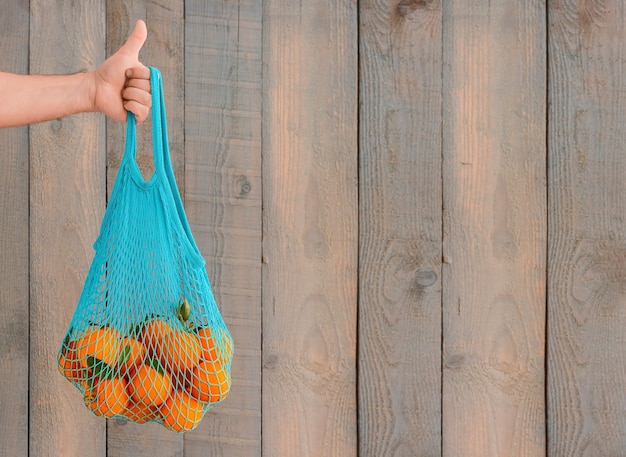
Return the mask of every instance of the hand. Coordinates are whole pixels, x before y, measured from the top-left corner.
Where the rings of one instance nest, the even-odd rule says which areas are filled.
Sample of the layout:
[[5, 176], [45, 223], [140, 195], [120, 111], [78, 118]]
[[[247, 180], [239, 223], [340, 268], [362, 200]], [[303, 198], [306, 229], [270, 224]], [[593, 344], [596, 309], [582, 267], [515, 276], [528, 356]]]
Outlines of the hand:
[[138, 55], [147, 37], [147, 30], [144, 21], [138, 20], [134, 30], [124, 45], [114, 54], [105, 61], [92, 73], [94, 89], [93, 103], [95, 111], [99, 111], [112, 118], [122, 122], [126, 121], [128, 111], [133, 112], [139, 124], [147, 118], [151, 106], [150, 79], [150, 69], [139, 62]]

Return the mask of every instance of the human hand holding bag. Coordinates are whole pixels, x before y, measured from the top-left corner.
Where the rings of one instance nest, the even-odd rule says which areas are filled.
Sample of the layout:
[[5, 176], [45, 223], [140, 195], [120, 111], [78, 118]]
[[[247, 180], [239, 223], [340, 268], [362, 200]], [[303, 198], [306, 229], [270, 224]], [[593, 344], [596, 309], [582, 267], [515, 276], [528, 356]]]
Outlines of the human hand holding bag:
[[138, 423], [155, 421], [176, 432], [186, 432], [196, 427], [209, 407], [224, 399], [230, 390], [233, 343], [215, 302], [203, 259], [193, 238], [184, 210], [171, 165], [161, 73], [150, 67], [152, 95], [152, 134], [155, 168], [154, 174], [148, 181], [144, 181], [136, 162], [136, 126], [133, 114], [128, 114], [125, 150], [97, 240], [94, 244], [95, 254], [74, 314], [58, 354], [59, 371], [83, 393], [85, 406], [98, 416], [123, 418]]

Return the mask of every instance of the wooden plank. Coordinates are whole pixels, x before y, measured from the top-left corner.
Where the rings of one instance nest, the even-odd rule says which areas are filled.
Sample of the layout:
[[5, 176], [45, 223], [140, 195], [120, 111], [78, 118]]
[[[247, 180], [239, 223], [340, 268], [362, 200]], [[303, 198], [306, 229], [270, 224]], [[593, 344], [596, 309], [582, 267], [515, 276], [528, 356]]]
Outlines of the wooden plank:
[[[91, 413], [84, 407], [82, 395], [57, 372], [56, 355], [69, 324], [93, 255], [92, 245], [97, 235], [105, 204], [105, 143], [104, 116], [97, 114], [87, 114], [63, 118], [32, 126], [30, 130], [30, 202], [31, 206], [30, 239], [30, 373], [30, 455], [44, 456], [77, 455], [84, 457], [105, 456], [105, 422]], [[70, 2], [58, 0], [31, 0], [30, 45], [30, 72], [36, 74], [56, 73], [63, 74], [94, 69], [104, 58], [104, 33], [105, 13], [103, 3], [97, 0]]]
[[623, 2], [579, 2], [569, 1], [549, 2], [550, 40], [549, 44], [550, 78], [549, 142], [550, 230], [549, 236], [548, 365], [548, 429], [549, 455], [585, 456], [623, 455], [626, 444], [626, 376], [624, 329], [626, 325], [626, 274], [624, 268], [626, 257], [626, 158], [623, 151], [626, 110], [623, 94], [626, 83], [626, 42], [623, 38], [626, 25], [626, 9]]
[[232, 366], [232, 385], [229, 398], [209, 411], [197, 429], [185, 436], [185, 457], [227, 456], [228, 457], [261, 456], [261, 179], [261, 172], [262, 0], [243, 0], [228, 2], [208, 2], [201, 0], [188, 0], [185, 5], [186, 25], [185, 48], [185, 181], [186, 209], [193, 233], [207, 263], [207, 269], [218, 305], [235, 342], [235, 355]]
[[264, 456], [357, 456], [356, 369], [358, 216], [357, 91], [358, 31], [356, 2], [327, 0], [293, 2], [285, 0], [264, 1], [263, 38], [263, 366], [262, 432]]
[[[11, 455], [17, 457], [26, 457], [28, 453], [28, 384], [29, 366], [29, 201], [28, 128], [0, 129], [0, 227], [0, 253], [0, 285], [0, 339], [0, 345], [3, 349], [3, 361], [0, 365], [0, 377], [3, 381], [3, 386], [0, 390], [0, 455]], [[0, 57], [0, 71], [24, 74], [28, 72], [29, 13], [28, 2], [5, 2], [0, 7], [0, 42], [4, 44]]]
[[[167, 116], [170, 153], [179, 189], [184, 190], [184, 134], [183, 130], [184, 94], [184, 5], [182, 1], [172, 2], [165, 0], [152, 1], [144, 0], [107, 0], [107, 54], [112, 54], [125, 42], [132, 31], [137, 19], [143, 19], [147, 25], [148, 37], [140, 53], [140, 59], [144, 64], [159, 68], [162, 74]], [[138, 457], [149, 456], [178, 457], [183, 455], [183, 437], [166, 430], [159, 424], [154, 423], [139, 425], [121, 419], [109, 420], [107, 439], [108, 457]], [[119, 167], [125, 142], [125, 123], [107, 121], [107, 186], [109, 195]], [[137, 161], [144, 177], [148, 178], [154, 171], [151, 136], [151, 122], [147, 121], [137, 128]]]
[[546, 214], [545, 151], [546, 45], [545, 7], [543, 2], [457, 0], [444, 3], [443, 85], [444, 89], [443, 160], [444, 205], [442, 454], [453, 456], [537, 456], [545, 454], [544, 349], [545, 324]]
[[441, 29], [442, 25], [441, 6], [438, 2], [407, 2], [367, 0], [360, 3], [360, 173], [359, 278], [359, 456], [406, 455], [441, 456], [441, 275], [442, 191], [441, 168]]

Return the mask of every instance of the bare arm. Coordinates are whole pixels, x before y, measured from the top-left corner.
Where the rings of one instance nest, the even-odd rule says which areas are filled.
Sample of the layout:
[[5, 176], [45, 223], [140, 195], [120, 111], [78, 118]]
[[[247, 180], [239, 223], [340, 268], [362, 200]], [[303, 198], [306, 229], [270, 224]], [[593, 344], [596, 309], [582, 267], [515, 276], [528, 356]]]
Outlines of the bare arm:
[[70, 75], [18, 75], [0, 72], [0, 127], [8, 127], [40, 122], [82, 112], [97, 111], [119, 121], [125, 121], [127, 110], [132, 111], [140, 122], [146, 119], [151, 105], [149, 69], [139, 62], [138, 55], [147, 35], [146, 25], [142, 21], [138, 21], [135, 29], [125, 44], [99, 67], [95, 71]]

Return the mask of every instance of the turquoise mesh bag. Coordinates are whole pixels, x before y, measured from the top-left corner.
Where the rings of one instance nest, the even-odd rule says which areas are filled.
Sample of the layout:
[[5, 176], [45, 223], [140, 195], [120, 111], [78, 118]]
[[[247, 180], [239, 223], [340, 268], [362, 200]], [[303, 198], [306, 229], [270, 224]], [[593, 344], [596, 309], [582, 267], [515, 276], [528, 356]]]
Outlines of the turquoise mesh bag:
[[152, 134], [155, 170], [150, 180], [144, 181], [136, 162], [136, 124], [132, 112], [128, 115], [125, 150], [98, 236], [94, 244], [95, 254], [74, 314], [58, 354], [59, 371], [82, 392], [86, 407], [98, 416], [122, 418], [139, 423], [155, 421], [176, 432], [186, 432], [196, 427], [209, 407], [224, 399], [230, 388], [230, 369], [233, 351], [232, 339], [217, 308], [202, 258], [190, 230], [171, 166], [161, 74], [157, 69], [151, 68], [152, 108]]

